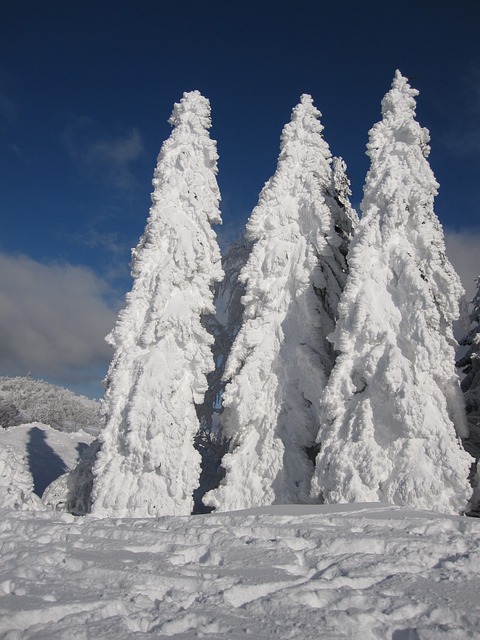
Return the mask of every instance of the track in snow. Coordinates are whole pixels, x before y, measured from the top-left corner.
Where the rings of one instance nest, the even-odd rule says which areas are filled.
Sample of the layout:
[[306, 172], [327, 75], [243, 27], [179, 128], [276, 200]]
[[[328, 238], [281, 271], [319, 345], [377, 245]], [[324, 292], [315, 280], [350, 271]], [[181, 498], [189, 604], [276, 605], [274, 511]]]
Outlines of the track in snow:
[[298, 638], [422, 640], [480, 638], [480, 520], [439, 515], [379, 505], [339, 505], [326, 507], [276, 507], [228, 514], [152, 519], [99, 520], [52, 513], [3, 511], [0, 515], [0, 637], [9, 640], [32, 638], [59, 639], [189, 638], [242, 639]]

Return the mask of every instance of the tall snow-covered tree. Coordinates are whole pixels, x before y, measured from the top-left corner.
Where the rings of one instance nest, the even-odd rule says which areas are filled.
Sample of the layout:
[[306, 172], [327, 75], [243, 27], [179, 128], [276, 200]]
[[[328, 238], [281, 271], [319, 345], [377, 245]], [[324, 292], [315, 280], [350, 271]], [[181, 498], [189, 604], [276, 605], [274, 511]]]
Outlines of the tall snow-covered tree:
[[455, 345], [451, 327], [459, 312], [459, 301], [463, 293], [460, 280], [446, 257], [442, 229], [432, 207], [438, 186], [427, 160], [429, 152], [429, 133], [415, 121], [416, 92], [397, 70], [391, 89], [382, 100], [382, 120], [371, 129], [367, 153], [372, 163], [366, 181], [362, 206], [363, 215], [352, 242], [349, 257], [350, 274], [339, 307], [339, 319], [333, 338], [339, 353], [324, 396], [323, 427], [319, 432], [320, 448], [311, 494], [328, 502], [380, 501], [446, 512], [460, 512], [466, 507], [470, 494], [467, 478], [471, 460], [459, 442], [466, 432], [460, 388], [454, 365]]
[[153, 180], [152, 205], [144, 234], [133, 252], [132, 272], [134, 284], [109, 340], [116, 350], [108, 373], [105, 400], [107, 419], [100, 436], [101, 448], [95, 465], [91, 512], [101, 516], [143, 516], [191, 514], [193, 504], [192, 493], [197, 486], [200, 472], [200, 457], [194, 446], [194, 438], [199, 426], [195, 405], [201, 403], [207, 387], [206, 376], [214, 367], [211, 350], [212, 338], [203, 326], [202, 317], [213, 312], [213, 285], [222, 278], [221, 259], [216, 236], [210, 224], [220, 222], [216, 143], [209, 138], [210, 108], [208, 100], [195, 91], [185, 94], [175, 106], [170, 121], [173, 131], [161, 149]]
[[313, 465], [307, 451], [314, 445], [318, 427], [319, 398], [333, 364], [334, 353], [325, 337], [333, 330], [338, 302], [346, 277], [346, 246], [356, 214], [342, 200], [348, 193], [342, 161], [337, 161], [334, 173], [329, 148], [323, 138], [319, 112], [308, 95], [303, 95], [282, 133], [280, 154], [275, 174], [266, 184], [247, 225], [247, 238], [254, 242], [249, 258], [239, 277], [245, 285], [243, 325], [236, 338], [226, 367], [225, 378], [230, 381], [225, 390], [223, 420], [224, 434], [230, 441], [230, 449], [222, 461], [227, 474], [221, 485], [206, 496], [205, 503], [220, 510], [239, 509], [259, 505], [308, 501]]
[[469, 331], [459, 343], [468, 348], [463, 357], [457, 365], [462, 369], [465, 376], [462, 381], [461, 386], [465, 395], [467, 418], [469, 424], [470, 432], [469, 440], [471, 445], [476, 450], [475, 455], [480, 458], [480, 275], [476, 282], [478, 289], [471, 303], [472, 309], [470, 315], [471, 326]]

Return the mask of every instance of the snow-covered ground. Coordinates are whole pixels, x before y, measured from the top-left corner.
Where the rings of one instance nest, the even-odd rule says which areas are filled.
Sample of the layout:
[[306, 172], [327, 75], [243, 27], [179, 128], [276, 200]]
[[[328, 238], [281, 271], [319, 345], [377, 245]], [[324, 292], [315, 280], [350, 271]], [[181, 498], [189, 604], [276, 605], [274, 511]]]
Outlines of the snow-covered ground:
[[81, 430], [66, 434], [39, 422], [0, 429], [0, 640], [126, 640], [144, 638], [208, 639], [391, 640], [461, 640], [480, 637], [480, 519], [446, 515], [378, 504], [275, 506], [220, 514], [142, 519], [99, 519], [92, 516], [77, 517], [47, 509], [39, 499], [48, 483], [75, 466], [81, 452], [94, 436]]
[[294, 639], [456, 640], [480, 637], [480, 520], [376, 504], [271, 507], [232, 513], [150, 519], [98, 519], [45, 511], [34, 512], [3, 510], [0, 514], [0, 637], [6, 640], [34, 639], [124, 639], [139, 638]]

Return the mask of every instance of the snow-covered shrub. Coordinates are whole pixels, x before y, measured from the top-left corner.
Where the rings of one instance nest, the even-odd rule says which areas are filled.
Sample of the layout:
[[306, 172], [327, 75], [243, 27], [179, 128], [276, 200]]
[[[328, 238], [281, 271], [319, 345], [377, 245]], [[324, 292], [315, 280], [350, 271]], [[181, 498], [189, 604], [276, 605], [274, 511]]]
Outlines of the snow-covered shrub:
[[100, 403], [83, 396], [79, 396], [68, 390], [39, 380], [35, 380], [29, 377], [0, 377], [0, 425], [6, 427], [33, 422], [41, 422], [61, 431], [72, 432], [82, 429], [86, 431], [99, 432], [103, 419], [101, 412]]
[[471, 492], [467, 479], [471, 460], [459, 441], [467, 434], [458, 379], [455, 370], [455, 343], [451, 327], [459, 312], [459, 301], [463, 293], [459, 278], [446, 257], [442, 229], [432, 207], [438, 186], [428, 163], [429, 133], [415, 121], [416, 92], [397, 70], [391, 89], [382, 101], [382, 120], [371, 129], [368, 149], [371, 165], [366, 181], [362, 206], [363, 216], [355, 234], [348, 259], [350, 273], [339, 307], [339, 320], [332, 339], [339, 354], [326, 391], [323, 409], [323, 426], [319, 433], [320, 449], [312, 492], [314, 498], [322, 497], [327, 502], [364, 502], [381, 501], [453, 513], [465, 510]]
[[191, 513], [193, 505], [192, 494], [199, 484], [200, 456], [193, 446], [199, 427], [195, 404], [202, 404], [207, 385], [206, 376], [214, 367], [211, 349], [213, 339], [205, 329], [202, 317], [214, 313], [213, 285], [222, 279], [221, 258], [216, 236], [210, 225], [220, 222], [216, 143], [209, 138], [210, 108], [208, 100], [195, 91], [183, 95], [182, 100], [174, 108], [170, 122], [174, 129], [161, 149], [153, 181], [152, 205], [144, 234], [133, 252], [132, 272], [134, 284], [109, 340], [116, 350], [108, 374], [105, 400], [106, 425], [100, 436], [101, 448], [95, 465], [91, 512], [101, 516], [133, 516], [182, 515]]

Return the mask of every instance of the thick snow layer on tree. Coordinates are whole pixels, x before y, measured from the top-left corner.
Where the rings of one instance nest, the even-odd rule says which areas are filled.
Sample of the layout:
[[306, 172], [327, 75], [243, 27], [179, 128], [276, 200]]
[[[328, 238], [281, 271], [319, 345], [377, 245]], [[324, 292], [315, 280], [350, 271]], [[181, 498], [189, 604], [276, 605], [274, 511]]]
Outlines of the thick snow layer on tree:
[[438, 186], [427, 161], [429, 134], [415, 120], [415, 92], [398, 71], [391, 89], [382, 102], [382, 121], [371, 129], [368, 149], [371, 165], [366, 182], [362, 206], [363, 216], [352, 242], [349, 257], [350, 274], [339, 307], [340, 318], [333, 336], [335, 348], [340, 352], [326, 390], [323, 410], [324, 426], [320, 431], [321, 452], [318, 456], [312, 494], [329, 502], [381, 501], [450, 513], [460, 512], [466, 508], [471, 491], [467, 481], [471, 459], [461, 446], [460, 438], [466, 435], [461, 394], [454, 367], [455, 347], [451, 326], [458, 315], [459, 300], [463, 292], [459, 279], [446, 257], [442, 230], [432, 208]]
[[348, 201], [348, 187], [342, 161], [337, 161], [333, 172], [330, 150], [323, 138], [319, 115], [310, 96], [304, 95], [292, 114], [292, 120], [283, 130], [277, 171], [265, 186], [247, 225], [247, 238], [254, 243], [248, 260], [239, 277], [245, 285], [243, 324], [235, 340], [225, 371], [225, 380], [231, 380], [224, 391], [223, 433], [230, 441], [230, 450], [223, 460], [226, 476], [220, 487], [207, 495], [204, 502], [220, 511], [276, 503], [308, 501], [313, 465], [306, 450], [314, 444], [318, 428], [319, 398], [333, 363], [333, 353], [325, 337], [333, 330], [338, 300], [346, 278], [346, 245], [352, 229], [354, 213], [341, 199]]
[[194, 403], [201, 404], [207, 387], [206, 376], [214, 367], [211, 349], [212, 338], [202, 325], [202, 316], [213, 313], [213, 284], [222, 278], [220, 251], [211, 224], [220, 222], [216, 144], [209, 138], [210, 110], [209, 101], [195, 91], [185, 94], [175, 107], [170, 121], [174, 130], [161, 149], [153, 181], [152, 205], [144, 234], [133, 253], [134, 288], [127, 296], [127, 302], [109, 339], [116, 351], [108, 374], [105, 402], [108, 423], [100, 435], [102, 447], [95, 464], [92, 513], [105, 516], [147, 516], [191, 513], [193, 505], [192, 493], [199, 483], [200, 457], [193, 444], [199, 425]]
[[480, 625], [480, 520], [382, 505], [360, 505], [278, 506], [230, 514], [150, 519], [115, 519], [77, 518], [61, 513], [0, 511], [0, 637], [7, 639], [68, 640], [76, 638], [111, 640], [186, 638], [280, 640], [324, 638], [330, 640], [461, 640], [477, 638]]

